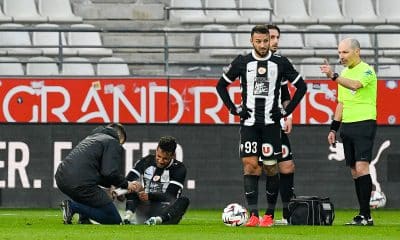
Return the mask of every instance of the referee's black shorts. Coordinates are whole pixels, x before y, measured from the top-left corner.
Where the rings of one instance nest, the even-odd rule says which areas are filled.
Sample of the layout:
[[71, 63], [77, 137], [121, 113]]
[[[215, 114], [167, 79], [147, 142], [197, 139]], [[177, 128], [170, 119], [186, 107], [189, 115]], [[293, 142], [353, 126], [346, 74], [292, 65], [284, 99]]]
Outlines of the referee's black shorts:
[[346, 159], [346, 165], [353, 167], [357, 161], [364, 161], [371, 162], [372, 158], [372, 150], [376, 133], [377, 124], [375, 120], [367, 120], [363, 121], [348, 123], [342, 123], [340, 134], [343, 143], [345, 159]]

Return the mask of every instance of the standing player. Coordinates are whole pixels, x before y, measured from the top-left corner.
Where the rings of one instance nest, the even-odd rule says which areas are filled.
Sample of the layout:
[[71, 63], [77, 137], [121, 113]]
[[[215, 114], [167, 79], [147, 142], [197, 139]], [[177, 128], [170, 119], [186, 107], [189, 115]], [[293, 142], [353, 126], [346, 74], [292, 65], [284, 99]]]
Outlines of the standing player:
[[339, 43], [338, 50], [340, 61], [346, 68], [339, 74], [332, 71], [327, 61], [321, 68], [321, 72], [325, 73], [327, 77], [338, 83], [338, 102], [328, 136], [328, 144], [334, 144], [336, 140], [336, 133], [342, 124], [340, 135], [342, 139], [343, 143], [346, 165], [350, 166], [359, 205], [359, 214], [353, 218], [353, 220], [346, 225], [370, 226], [374, 224], [371, 216], [369, 203], [372, 189], [372, 183], [369, 171], [369, 164], [372, 159], [372, 151], [376, 130], [376, 107], [377, 85], [377, 78], [373, 68], [360, 59], [360, 44], [356, 39], [348, 38], [343, 40]]
[[[183, 163], [175, 159], [176, 155], [175, 152], [177, 145], [175, 138], [167, 136], [160, 138], [155, 155], [151, 154], [137, 161], [134, 167], [130, 171], [126, 177], [128, 181], [132, 181], [137, 187], [135, 193], [127, 194], [126, 211], [126, 215], [123, 221], [127, 224], [133, 223], [133, 213], [136, 213], [136, 224], [144, 223], [149, 225], [164, 224], [178, 224], [184, 214], [189, 204], [189, 199], [181, 196], [181, 194], [186, 176], [186, 168]], [[142, 178], [144, 185], [142, 186], [139, 179]]]
[[[273, 54], [269, 51], [270, 38], [267, 26], [263, 25], [258, 25], [252, 28], [250, 41], [253, 47], [252, 52], [244, 56], [240, 55], [236, 57], [223, 74], [218, 83], [216, 88], [219, 95], [230, 112], [232, 114], [240, 116], [241, 121], [240, 134], [240, 156], [242, 160], [244, 173], [244, 189], [248, 207], [250, 210], [251, 217], [245, 226], [272, 226], [272, 219], [267, 214], [260, 220], [258, 210], [258, 181], [263, 169], [258, 163], [260, 156], [264, 164], [269, 165], [277, 164], [277, 160], [281, 158], [281, 143], [280, 136], [281, 132], [280, 121], [281, 117], [287, 117], [296, 107], [306, 92], [306, 86], [301, 76], [287, 59]], [[281, 79], [288, 79], [297, 89], [292, 99], [285, 108], [280, 108]], [[240, 78], [241, 88], [241, 105], [237, 106], [233, 103], [226, 88], [239, 77]]]
[[[295, 167], [290, 142], [288, 136], [292, 129], [292, 117], [291, 115], [281, 120], [282, 130], [281, 129], [282, 152], [282, 158], [278, 160], [278, 167], [276, 164], [272, 165], [263, 165], [267, 176], [266, 187], [266, 192], [268, 205], [266, 213], [268, 215], [274, 220], [274, 214], [275, 206], [277, 202], [278, 192], [280, 191], [283, 209], [283, 218], [280, 224], [287, 224], [287, 220], [289, 216], [288, 204], [293, 195], [294, 184], [293, 183]], [[280, 37], [280, 30], [278, 26], [274, 25], [267, 25], [270, 37], [270, 50], [274, 53], [277, 51]], [[290, 95], [288, 90], [287, 81], [284, 81], [281, 87], [282, 94], [281, 97], [281, 102], [284, 107], [290, 102]], [[279, 57], [283, 58], [285, 57], [281, 56]]]

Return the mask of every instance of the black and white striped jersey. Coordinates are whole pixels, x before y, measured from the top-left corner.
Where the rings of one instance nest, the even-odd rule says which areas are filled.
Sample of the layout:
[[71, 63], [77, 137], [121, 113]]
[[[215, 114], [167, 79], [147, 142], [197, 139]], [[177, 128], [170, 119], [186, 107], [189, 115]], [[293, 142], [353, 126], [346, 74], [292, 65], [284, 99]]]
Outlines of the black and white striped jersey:
[[183, 163], [175, 159], [171, 160], [170, 164], [164, 168], [158, 168], [156, 164], [156, 155], [151, 154], [137, 161], [126, 177], [128, 181], [132, 181], [140, 179], [143, 183], [144, 188], [146, 193], [166, 193], [174, 195], [175, 198], [179, 197], [181, 193], [183, 188], [186, 175], [186, 168]]
[[242, 124], [246, 126], [251, 126], [257, 124], [273, 124], [274, 122], [270, 117], [270, 110], [280, 107], [281, 85], [287, 84], [287, 80], [293, 84], [300, 80], [303, 81], [301, 76], [294, 68], [287, 58], [270, 52], [266, 57], [262, 58], [257, 57], [254, 51], [246, 55], [238, 55], [233, 61], [224, 71], [222, 78], [229, 84], [239, 78], [240, 80], [242, 104], [252, 111], [251, 113], [251, 117], [243, 121]]

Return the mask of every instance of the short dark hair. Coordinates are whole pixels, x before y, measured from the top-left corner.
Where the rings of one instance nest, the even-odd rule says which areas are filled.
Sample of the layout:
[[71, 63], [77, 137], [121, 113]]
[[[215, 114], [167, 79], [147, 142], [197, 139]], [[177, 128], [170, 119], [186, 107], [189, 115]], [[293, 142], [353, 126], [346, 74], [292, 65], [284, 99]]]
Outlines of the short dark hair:
[[164, 136], [160, 138], [158, 145], [158, 147], [162, 150], [166, 152], [172, 153], [176, 153], [175, 152], [177, 146], [177, 143], [175, 138], [171, 136]]
[[274, 29], [278, 31], [279, 35], [280, 35], [281, 32], [279, 27], [276, 25], [272, 24], [268, 24], [266, 25], [268, 30]]
[[118, 123], [111, 123], [106, 126], [109, 127], [110, 127], [116, 130], [118, 134], [118, 135], [120, 138], [123, 137], [123, 141], [121, 142], [125, 142], [127, 138], [126, 132], [125, 129], [122, 124]]
[[255, 35], [254, 34], [254, 33], [258, 33], [265, 34], [269, 35], [269, 31], [266, 25], [257, 25], [253, 27], [251, 32], [251, 36]]

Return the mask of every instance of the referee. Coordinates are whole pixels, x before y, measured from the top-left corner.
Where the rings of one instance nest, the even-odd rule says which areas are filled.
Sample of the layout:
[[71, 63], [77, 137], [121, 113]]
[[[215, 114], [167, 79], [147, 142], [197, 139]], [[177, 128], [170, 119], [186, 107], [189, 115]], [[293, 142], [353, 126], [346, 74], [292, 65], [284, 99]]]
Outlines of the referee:
[[369, 226], [373, 226], [373, 220], [371, 216], [369, 202], [372, 189], [372, 183], [369, 171], [369, 164], [372, 158], [372, 151], [376, 130], [376, 107], [377, 85], [377, 78], [373, 68], [360, 59], [360, 44], [356, 39], [348, 38], [343, 40], [339, 43], [338, 50], [340, 61], [345, 67], [340, 75], [332, 71], [327, 61], [321, 67], [321, 72], [326, 74], [327, 77], [338, 83], [338, 102], [328, 137], [328, 144], [334, 144], [336, 140], [336, 133], [341, 125], [340, 135], [343, 142], [346, 165], [350, 166], [353, 179], [359, 204], [359, 214], [354, 217], [352, 221], [345, 225]]

